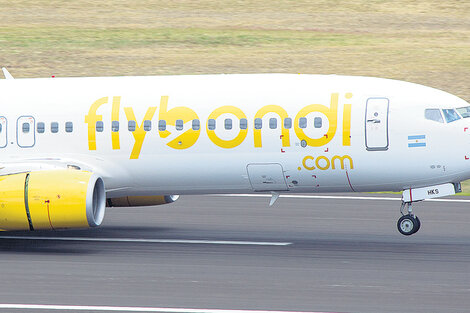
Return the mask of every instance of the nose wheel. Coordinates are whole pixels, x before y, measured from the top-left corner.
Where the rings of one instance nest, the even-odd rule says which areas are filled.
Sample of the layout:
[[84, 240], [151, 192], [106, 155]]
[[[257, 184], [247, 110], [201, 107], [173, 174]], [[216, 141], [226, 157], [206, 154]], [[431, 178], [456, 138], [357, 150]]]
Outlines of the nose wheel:
[[[399, 232], [404, 235], [407, 236], [411, 235], [417, 232], [420, 228], [421, 224], [419, 218], [413, 214], [412, 210], [411, 203], [402, 203], [401, 209], [400, 210], [402, 214], [397, 223], [397, 227]], [[406, 215], [403, 213], [404, 209], [407, 209], [408, 213]]]

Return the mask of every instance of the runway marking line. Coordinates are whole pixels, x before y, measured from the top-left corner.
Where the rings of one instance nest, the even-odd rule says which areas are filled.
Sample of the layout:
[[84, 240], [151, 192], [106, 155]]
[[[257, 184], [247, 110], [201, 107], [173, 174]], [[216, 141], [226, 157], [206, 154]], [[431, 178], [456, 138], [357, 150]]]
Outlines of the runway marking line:
[[283, 311], [261, 310], [241, 310], [219, 309], [203, 309], [181, 308], [169, 308], [147, 307], [136, 307], [114, 306], [102, 306], [68, 305], [50, 305], [28, 304], [0, 304], [0, 309], [12, 309], [35, 310], [51, 310], [74, 311], [96, 311], [119, 312], [146, 312], [179, 313], [326, 313], [328, 312], [298, 311]]
[[[319, 195], [304, 195], [282, 194], [278, 197], [283, 198], [287, 198], [310, 199], [326, 199], [349, 200], [374, 200], [397, 201], [401, 201], [401, 198], [395, 197], [384, 197], [350, 196], [337, 196], [331, 195], [333, 196]], [[210, 196], [229, 197], [257, 197], [270, 198], [273, 196], [269, 194], [214, 194]], [[470, 203], [470, 198], [469, 200], [465, 199], [427, 199], [423, 201], [438, 202], [451, 202]]]
[[221, 241], [199, 240], [191, 240], [169, 239], [155, 239], [111, 238], [102, 238], [80, 237], [52, 237], [30, 236], [0, 236], [0, 239], [10, 239], [33, 240], [65, 241], [78, 241], [101, 242], [123, 242], [146, 243], [161, 243], [184, 244], [198, 244], [221, 245], [242, 245], [265, 246], [287, 246], [293, 244], [290, 242], [266, 242], [244, 241]]

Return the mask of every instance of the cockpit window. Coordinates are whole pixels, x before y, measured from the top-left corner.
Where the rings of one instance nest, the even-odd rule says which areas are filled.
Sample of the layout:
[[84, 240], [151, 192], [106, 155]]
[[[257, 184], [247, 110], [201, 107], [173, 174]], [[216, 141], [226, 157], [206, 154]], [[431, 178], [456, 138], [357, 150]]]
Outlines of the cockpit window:
[[445, 118], [448, 124], [452, 122], [460, 119], [460, 117], [457, 112], [453, 109], [444, 109], [442, 110]]
[[463, 118], [467, 118], [470, 117], [470, 106], [466, 106], [468, 107], [463, 107], [455, 109], [460, 113], [460, 114]]
[[426, 119], [442, 123], [444, 123], [444, 122], [443, 118], [439, 109], [426, 109], [425, 112], [425, 117]]

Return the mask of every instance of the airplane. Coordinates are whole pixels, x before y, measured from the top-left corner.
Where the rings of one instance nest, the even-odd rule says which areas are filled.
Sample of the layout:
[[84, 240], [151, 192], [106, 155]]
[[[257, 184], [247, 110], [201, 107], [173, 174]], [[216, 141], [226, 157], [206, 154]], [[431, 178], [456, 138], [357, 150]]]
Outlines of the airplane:
[[419, 230], [421, 222], [412, 209], [413, 202], [455, 194], [461, 191], [460, 182], [470, 178], [470, 105], [464, 100], [443, 91], [413, 83], [389, 79], [332, 75], [286, 74], [236, 74], [129, 77], [37, 78], [16, 79], [3, 67], [5, 79], [0, 79], [0, 229], [4, 231], [94, 227], [102, 223], [106, 207], [156, 205], [175, 202], [179, 195], [272, 193], [271, 206], [282, 193], [370, 192], [391, 191], [402, 192], [401, 216], [396, 224], [402, 235], [412, 235]]

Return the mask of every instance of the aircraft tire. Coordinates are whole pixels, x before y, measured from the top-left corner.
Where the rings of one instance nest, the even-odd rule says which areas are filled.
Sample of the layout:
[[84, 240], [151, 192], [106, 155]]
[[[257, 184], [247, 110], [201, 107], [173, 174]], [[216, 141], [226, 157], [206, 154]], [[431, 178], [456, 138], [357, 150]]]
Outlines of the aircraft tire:
[[420, 227], [420, 222], [418, 218], [410, 214], [406, 214], [408, 215], [401, 216], [398, 221], [397, 224], [398, 231], [402, 234], [406, 236], [410, 236], [418, 231]]
[[421, 224], [420, 220], [419, 220], [418, 216], [414, 216], [417, 222], [416, 230], [413, 232], [415, 233], [419, 231]]

